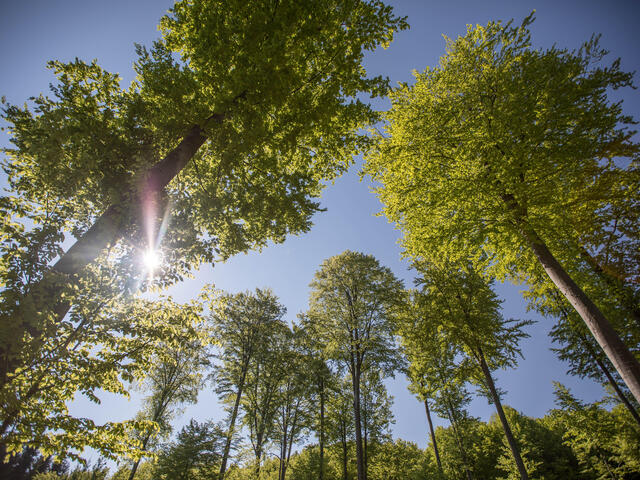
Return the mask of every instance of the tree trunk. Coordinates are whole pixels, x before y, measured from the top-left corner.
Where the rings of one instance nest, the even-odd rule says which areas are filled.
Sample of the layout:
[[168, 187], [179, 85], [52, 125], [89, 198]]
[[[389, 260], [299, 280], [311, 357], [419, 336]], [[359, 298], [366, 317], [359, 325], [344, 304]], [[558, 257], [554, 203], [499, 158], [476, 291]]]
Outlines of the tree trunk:
[[450, 418], [449, 418], [459, 450], [464, 466], [467, 480], [474, 480], [470, 469], [468, 460], [464, 446], [463, 446], [461, 437], [457, 427], [457, 422], [452, 405], [451, 405], [449, 401], [447, 406], [449, 411]]
[[640, 306], [636, 298], [635, 292], [621, 280], [599, 264], [598, 262], [584, 247], [580, 246], [580, 255], [603, 282], [610, 287], [611, 292], [620, 303], [623, 308], [629, 313], [640, 328]]
[[225, 443], [218, 480], [223, 480], [225, 475], [227, 463], [229, 455], [236, 420], [238, 412], [246, 374], [246, 370], [242, 373], [242, 377], [236, 396], [230, 420], [230, 424]]
[[441, 473], [442, 471], [442, 467], [438, 449], [434, 430], [431, 417], [427, 399], [425, 396], [424, 404], [430, 432], [430, 435], [433, 447], [438, 468]]
[[[131, 471], [129, 475], [128, 480], [133, 480], [137, 471], [138, 468], [141, 461], [141, 459], [139, 459], [134, 462]], [[144, 439], [142, 447], [143, 450], [147, 448], [148, 443], [151, 437], [152, 436], [148, 435]]]
[[480, 365], [499, 417], [503, 427], [504, 432], [520, 475], [522, 480], [528, 480], [528, 475], [525, 467], [517, 444], [503, 410], [500, 399], [495, 386], [492, 376], [485, 359], [482, 349], [478, 346], [478, 356], [480, 361]]
[[354, 415], [356, 452], [357, 474], [357, 480], [366, 480], [366, 475], [364, 467], [364, 456], [362, 439], [362, 435], [360, 403], [360, 372], [358, 366], [356, 365], [352, 376], [352, 380], [354, 399], [353, 397]]
[[324, 480], [324, 417], [325, 413], [324, 396], [324, 382], [321, 378], [320, 383], [320, 416], [319, 449], [319, 480]]
[[583, 341], [588, 352], [596, 363], [607, 379], [609, 383], [616, 393], [620, 400], [628, 410], [636, 422], [640, 425], [640, 416], [635, 408], [627, 398], [618, 385], [618, 384], [609, 370], [604, 363], [599, 357], [588, 341], [584, 340]]
[[581, 317], [630, 390], [636, 401], [640, 402], [640, 364], [634, 356], [622, 341], [609, 322], [599, 309], [573, 280], [549, 250], [545, 243], [527, 223], [521, 208], [512, 195], [505, 194], [501, 197], [509, 209], [515, 214], [521, 233], [549, 277]]
[[366, 478], [368, 474], [368, 420], [368, 407], [367, 400], [365, 394], [364, 404], [364, 408], [362, 409], [363, 429], [363, 463], [364, 467], [365, 477]]
[[342, 433], [341, 437], [342, 445], [342, 458], [343, 476], [343, 480], [348, 480], [348, 450], [346, 434], [346, 427], [345, 422], [342, 422]]
[[[60, 298], [61, 294], [66, 286], [73, 283], [84, 268], [94, 261], [107, 247], [122, 238], [124, 231], [123, 227], [133, 219], [146, 199], [156, 198], [168, 184], [186, 165], [206, 140], [205, 132], [198, 126], [193, 126], [174, 149], [150, 169], [139, 191], [131, 192], [131, 197], [123, 203], [111, 205], [79, 239], [62, 255], [49, 272], [45, 273], [42, 278], [21, 300], [15, 314], [18, 320], [16, 327], [20, 330], [14, 338], [22, 338], [22, 332], [27, 332], [34, 338], [41, 337], [44, 317], [52, 313], [57, 323], [61, 322], [72, 305]], [[20, 354], [13, 345], [0, 345], [0, 388], [6, 383], [8, 374], [12, 374], [19, 365], [13, 357]], [[225, 116], [214, 115], [209, 119], [220, 123]]]

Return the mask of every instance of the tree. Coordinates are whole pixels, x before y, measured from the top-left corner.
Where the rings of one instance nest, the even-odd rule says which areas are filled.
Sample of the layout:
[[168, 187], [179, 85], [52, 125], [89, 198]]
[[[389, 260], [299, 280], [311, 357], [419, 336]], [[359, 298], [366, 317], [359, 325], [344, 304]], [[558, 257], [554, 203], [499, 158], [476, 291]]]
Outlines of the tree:
[[491, 372], [499, 368], [515, 368], [517, 357], [522, 355], [518, 345], [520, 339], [529, 336], [521, 329], [533, 322], [527, 321], [505, 321], [499, 311], [501, 302], [483, 278], [469, 266], [450, 264], [446, 264], [442, 267], [432, 264], [422, 264], [416, 265], [421, 277], [416, 281], [423, 286], [423, 292], [431, 297], [439, 307], [438, 311], [442, 328], [446, 331], [448, 340], [453, 344], [459, 346], [459, 352], [464, 354], [477, 368], [469, 371], [470, 375], [469, 379], [480, 387], [489, 400], [494, 404], [504, 430], [505, 435], [522, 480], [528, 479], [527, 471], [520, 453], [520, 449], [511, 429], [501, 404], [500, 394], [496, 386]]
[[285, 480], [294, 444], [300, 441], [305, 431], [309, 427], [311, 402], [310, 397], [311, 384], [307, 371], [308, 364], [301, 351], [301, 335], [295, 330], [290, 337], [290, 351], [285, 354], [281, 361], [281, 366], [286, 373], [278, 389], [278, 405], [273, 436], [274, 443], [279, 444], [279, 459], [278, 480]]
[[293, 326], [299, 336], [303, 352], [305, 356], [306, 369], [311, 383], [310, 391], [313, 408], [317, 405], [319, 410], [317, 419], [314, 428], [317, 433], [319, 454], [317, 480], [324, 480], [325, 464], [326, 409], [326, 402], [329, 390], [336, 387], [337, 377], [331, 369], [328, 363], [323, 346], [313, 334], [313, 326], [304, 314], [297, 315], [301, 321], [299, 326]]
[[640, 400], [640, 365], [599, 309], [571, 276], [584, 260], [580, 254], [583, 239], [593, 232], [602, 233], [611, 215], [604, 214], [611, 205], [630, 205], [637, 201], [638, 188], [630, 187], [638, 176], [636, 156], [640, 148], [627, 127], [633, 120], [622, 114], [621, 104], [608, 102], [607, 89], [631, 86], [632, 74], [621, 71], [618, 60], [605, 67], [596, 65], [605, 54], [595, 37], [574, 53], [556, 48], [532, 50], [527, 26], [532, 22], [532, 14], [518, 27], [492, 22], [485, 26], [469, 27], [466, 35], [447, 42], [447, 52], [439, 67], [417, 74], [415, 86], [403, 85], [391, 94], [393, 106], [386, 116], [388, 136], [379, 136], [377, 145], [369, 156], [364, 170], [382, 185], [377, 191], [389, 220], [397, 222], [404, 233], [402, 242], [407, 254], [416, 259], [472, 259], [490, 275], [522, 280], [543, 270], [583, 319], [636, 398]]
[[163, 447], [158, 456], [157, 464], [153, 473], [163, 480], [197, 480], [210, 478], [217, 473], [222, 456], [223, 447], [226, 435], [223, 428], [209, 421], [199, 423], [192, 419], [178, 434], [176, 440]]
[[377, 449], [380, 445], [391, 440], [390, 425], [395, 422], [391, 409], [394, 398], [389, 395], [385, 386], [382, 382], [379, 372], [372, 370], [367, 370], [362, 376], [361, 394], [362, 398], [361, 405], [363, 437], [363, 462], [367, 473], [370, 458], [376, 455]]
[[439, 384], [439, 379], [446, 375], [445, 371], [451, 372], [455, 370], [454, 361], [455, 351], [442, 337], [442, 332], [438, 331], [437, 324], [432, 317], [427, 298], [415, 291], [407, 291], [401, 307], [396, 311], [395, 324], [402, 346], [403, 352], [408, 361], [406, 373], [410, 383], [409, 390], [417, 396], [420, 401], [424, 402], [431, 442], [438, 471], [442, 474], [442, 466], [428, 401], [434, 398], [439, 389], [444, 389], [445, 384]]
[[11, 383], [1, 390], [0, 412], [1, 416], [0, 441], [10, 452], [28, 445], [39, 449], [48, 454], [79, 459], [78, 452], [88, 447], [98, 450], [104, 457], [114, 459], [123, 456], [136, 456], [140, 454], [140, 445], [132, 440], [132, 432], [149, 429], [149, 422], [137, 420], [97, 424], [90, 419], [74, 417], [68, 413], [68, 403], [79, 393], [98, 405], [102, 391], [129, 396], [128, 382], [142, 379], [153, 369], [158, 350], [170, 348], [184, 348], [195, 341], [204, 341], [207, 337], [202, 324], [200, 298], [186, 304], [178, 304], [170, 298], [160, 298], [155, 301], [115, 297], [123, 303], [94, 299], [83, 299], [82, 306], [54, 330], [58, 336], [47, 336], [42, 349], [34, 351], [25, 351], [23, 361], [31, 368], [14, 373]]
[[342, 480], [349, 480], [349, 459], [350, 445], [352, 445], [355, 437], [355, 425], [353, 411], [353, 392], [352, 383], [349, 378], [342, 378], [337, 381], [335, 388], [329, 391], [327, 407], [327, 440], [334, 450], [339, 450], [340, 464], [340, 468], [342, 475]]
[[4, 111], [16, 149], [9, 151], [9, 184], [14, 193], [36, 203], [52, 202], [68, 205], [67, 229], [78, 239], [2, 319], [15, 331], [1, 339], [1, 382], [21, 366], [14, 357], [23, 347], [24, 332], [36, 338], [46, 333], [41, 327], [48, 317], [61, 322], [72, 304], [58, 295], [109, 247], [119, 246], [126, 253], [156, 249], [161, 219], [171, 216], [182, 228], [166, 229], [164, 253], [174, 281], [196, 264], [261, 246], [310, 229], [310, 218], [319, 208], [316, 200], [325, 182], [342, 173], [352, 161], [352, 154], [369, 143], [358, 129], [378, 119], [371, 107], [356, 99], [359, 94], [384, 95], [389, 83], [381, 77], [367, 78], [361, 63], [365, 51], [387, 44], [396, 30], [407, 27], [405, 20], [394, 16], [391, 8], [376, 0], [325, 0], [309, 4], [290, 0], [261, 2], [185, 0], [176, 3], [160, 23], [163, 36], [149, 49], [138, 47], [137, 79], [129, 89], [120, 89], [118, 76], [104, 71], [94, 62], [50, 63], [60, 82], [52, 88], [54, 99], [41, 95], [33, 100], [32, 109], [6, 105]]
[[[145, 398], [144, 407], [141, 417], [151, 421], [155, 428], [142, 433], [140, 440], [142, 450], [146, 451], [158, 433], [165, 435], [171, 431], [170, 422], [177, 406], [186, 403], [195, 403], [200, 389], [203, 383], [203, 369], [209, 365], [203, 342], [193, 338], [189, 344], [180, 348], [167, 348], [159, 350], [155, 355], [154, 368], [145, 380], [143, 385], [150, 394]], [[134, 462], [128, 480], [133, 480], [141, 460], [137, 458]]]
[[393, 339], [393, 328], [390, 311], [398, 302], [402, 289], [402, 284], [387, 267], [382, 267], [374, 257], [360, 253], [347, 251], [324, 261], [312, 280], [308, 316], [315, 325], [317, 337], [323, 340], [328, 357], [346, 367], [352, 381], [358, 480], [366, 480], [362, 439], [361, 396], [361, 381], [364, 373], [372, 367], [391, 374], [398, 366], [398, 358]]
[[620, 406], [608, 411], [602, 407], [603, 402], [587, 404], [575, 398], [567, 388], [556, 382], [555, 387], [556, 402], [559, 408], [550, 412], [551, 421], [564, 430], [565, 444], [571, 447], [580, 464], [581, 472], [599, 479], [610, 478], [624, 478], [625, 474], [637, 474], [640, 470], [640, 433], [628, 415], [619, 415], [623, 410]]
[[[288, 374], [286, 358], [291, 351], [291, 331], [286, 323], [279, 317], [268, 324], [269, 329], [263, 333], [259, 350], [250, 366], [246, 380], [247, 389], [242, 401], [244, 413], [243, 420], [249, 431], [249, 438], [254, 457], [254, 472], [256, 477], [260, 477], [260, 471], [268, 443], [273, 437], [278, 411], [280, 405], [279, 391]], [[279, 305], [280, 311], [284, 314], [287, 310]]]
[[219, 339], [216, 370], [213, 374], [218, 396], [226, 403], [230, 405], [228, 424], [218, 478], [223, 480], [235, 432], [236, 423], [249, 370], [256, 358], [267, 348], [274, 323], [281, 323], [286, 310], [279, 302], [271, 290], [256, 289], [255, 293], [224, 294], [211, 307], [211, 319], [215, 337]]

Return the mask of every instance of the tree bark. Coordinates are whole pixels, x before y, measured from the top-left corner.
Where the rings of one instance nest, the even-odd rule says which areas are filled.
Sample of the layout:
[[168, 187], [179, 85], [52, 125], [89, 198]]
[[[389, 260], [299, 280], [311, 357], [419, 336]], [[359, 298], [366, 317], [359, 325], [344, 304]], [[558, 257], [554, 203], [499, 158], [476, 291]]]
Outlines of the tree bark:
[[430, 435], [432, 443], [437, 464], [439, 471], [442, 472], [442, 467], [438, 449], [436, 439], [429, 408], [427, 399], [425, 396], [424, 404], [430, 432]]
[[320, 390], [319, 394], [320, 396], [320, 416], [319, 449], [319, 480], [324, 480], [324, 417], [325, 413], [324, 396], [324, 382], [322, 378], [320, 381]]
[[599, 264], [598, 262], [584, 247], [580, 246], [580, 255], [591, 268], [596, 275], [611, 289], [611, 292], [620, 303], [623, 308], [629, 313], [640, 328], [640, 306], [632, 289], [616, 276], [611, 274], [608, 270]]
[[485, 359], [482, 349], [478, 346], [478, 356], [483, 374], [484, 374], [487, 385], [489, 389], [506, 437], [521, 478], [523, 480], [528, 480], [528, 474], [525, 467], [517, 444], [503, 410], [500, 399], [495, 386], [492, 376]]
[[342, 430], [341, 432], [342, 450], [342, 458], [343, 476], [343, 480], [348, 480], [348, 451], [346, 433], [346, 425], [343, 421], [341, 426]]
[[583, 341], [587, 350], [593, 359], [607, 379], [609, 383], [616, 393], [622, 403], [623, 403], [640, 427], [640, 416], [635, 408], [627, 398], [623, 391], [620, 388], [617, 382], [607, 367], [587, 340]]
[[620, 338], [604, 315], [591, 300], [573, 280], [550, 251], [545, 243], [527, 223], [521, 208], [517, 203], [513, 195], [505, 194], [501, 196], [510, 211], [514, 214], [521, 233], [548, 276], [581, 317], [623, 380], [630, 390], [636, 401], [640, 402], [640, 364]]
[[356, 364], [352, 376], [352, 383], [354, 396], [353, 400], [354, 412], [355, 434], [356, 450], [357, 476], [357, 480], [366, 480], [366, 472], [365, 474], [364, 464], [361, 423], [360, 400], [360, 370]]
[[230, 420], [230, 424], [224, 448], [218, 480], [223, 480], [225, 475], [227, 463], [229, 455], [236, 420], [238, 412], [246, 374], [246, 369], [243, 373], [242, 377], [236, 396]]
[[474, 480], [470, 469], [468, 460], [464, 446], [463, 446], [461, 437], [457, 427], [457, 421], [455, 417], [454, 410], [450, 402], [447, 402], [447, 407], [449, 411], [450, 421], [459, 450], [461, 457], [462, 461], [464, 465], [467, 480]]

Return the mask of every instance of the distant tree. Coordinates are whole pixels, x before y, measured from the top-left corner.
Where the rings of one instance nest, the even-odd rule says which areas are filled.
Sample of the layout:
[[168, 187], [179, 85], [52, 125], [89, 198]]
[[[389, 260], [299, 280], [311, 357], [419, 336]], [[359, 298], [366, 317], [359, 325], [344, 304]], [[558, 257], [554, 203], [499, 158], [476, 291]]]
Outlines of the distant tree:
[[[205, 367], [209, 366], [207, 356], [202, 339], [195, 339], [181, 348], [167, 348], [156, 353], [154, 369], [150, 372], [143, 384], [143, 388], [150, 393], [144, 400], [144, 408], [139, 418], [150, 421], [155, 429], [141, 432], [140, 444], [143, 451], [149, 450], [152, 441], [157, 440], [158, 434], [165, 437], [171, 430], [170, 421], [174, 414], [176, 408], [185, 403], [195, 403], [199, 392], [203, 384]], [[141, 460], [139, 458], [134, 461], [128, 480], [133, 480]], [[193, 428], [199, 427], [194, 424]]]
[[[439, 66], [416, 74], [416, 85], [402, 85], [391, 94], [392, 108], [386, 115], [389, 124], [367, 160], [365, 171], [382, 185], [376, 190], [385, 206], [384, 213], [403, 230], [403, 245], [407, 254], [415, 259], [472, 259], [490, 275], [519, 281], [544, 272], [577, 311], [635, 397], [640, 402], [640, 364], [599, 308], [576, 281], [575, 273], [587, 262], [581, 254], [588, 236], [594, 239], [589, 246], [601, 246], [615, 209], [627, 211], [628, 235], [636, 235], [640, 144], [633, 141], [632, 119], [622, 113], [621, 103], [612, 103], [606, 98], [608, 90], [632, 85], [633, 74], [621, 71], [619, 59], [606, 66], [597, 65], [605, 55], [596, 36], [575, 52], [552, 47], [546, 50], [532, 50], [528, 27], [534, 19], [532, 14], [519, 26], [491, 22], [485, 26], [469, 27], [466, 35], [447, 40], [447, 52]], [[618, 252], [626, 235], [617, 233]]]
[[382, 442], [378, 447], [375, 454], [371, 460], [368, 470], [368, 474], [372, 480], [420, 480], [425, 478], [425, 459], [424, 452], [418, 448], [416, 444], [402, 440]]
[[625, 410], [620, 406], [609, 411], [603, 407], [603, 402], [587, 404], [575, 398], [565, 386], [555, 383], [556, 402], [559, 408], [550, 412], [550, 423], [559, 427], [564, 433], [565, 444], [569, 446], [577, 458], [583, 475], [599, 479], [611, 478], [616, 479], [637, 476], [640, 470], [640, 430], [628, 415], [621, 415]]
[[346, 367], [351, 377], [353, 392], [353, 404], [358, 480], [366, 480], [362, 434], [361, 401], [361, 384], [363, 373], [372, 368], [391, 374], [397, 369], [399, 358], [394, 344], [391, 311], [398, 302], [402, 291], [402, 284], [387, 267], [382, 267], [374, 257], [360, 253], [346, 251], [340, 255], [325, 260], [317, 271], [311, 284], [310, 306], [307, 314], [316, 327], [316, 335], [323, 340], [328, 357]]
[[[256, 477], [260, 476], [261, 466], [266, 453], [268, 442], [272, 439], [280, 406], [279, 391], [288, 374], [286, 358], [291, 350], [291, 331], [286, 323], [279, 317], [268, 323], [268, 329], [263, 334], [261, 341], [261, 346], [254, 359], [250, 364], [246, 379], [246, 387], [241, 404], [244, 412], [243, 421], [249, 432], [249, 438], [254, 458], [254, 473]], [[286, 311], [285, 307], [279, 306], [283, 315]]]
[[349, 472], [350, 456], [351, 447], [354, 443], [355, 434], [353, 408], [353, 390], [352, 383], [350, 378], [342, 378], [335, 383], [334, 388], [330, 389], [328, 393], [326, 427], [327, 425], [327, 441], [332, 446], [332, 450], [338, 452], [336, 456], [339, 457], [339, 468], [342, 480], [350, 480]]
[[285, 480], [293, 447], [299, 442], [310, 425], [311, 413], [311, 397], [310, 393], [312, 382], [308, 372], [308, 358], [302, 354], [301, 334], [297, 331], [291, 334], [290, 350], [284, 354], [281, 363], [286, 372], [278, 389], [278, 404], [273, 435], [274, 443], [279, 445], [278, 459], [279, 457], [278, 480]]
[[379, 445], [392, 440], [390, 429], [391, 424], [395, 423], [391, 409], [393, 401], [381, 379], [379, 372], [372, 370], [367, 370], [362, 377], [362, 386], [361, 390], [362, 400], [361, 404], [362, 410], [363, 447], [365, 470], [368, 471], [368, 466], [370, 457], [374, 456]]
[[154, 475], [163, 480], [197, 480], [211, 478], [218, 473], [226, 435], [223, 428], [209, 421], [200, 423], [192, 419], [178, 434], [175, 441], [166, 445], [160, 450], [154, 471]]
[[317, 476], [318, 480], [324, 480], [325, 467], [326, 421], [326, 402], [331, 388], [336, 389], [337, 376], [330, 368], [322, 343], [313, 334], [314, 329], [309, 320], [304, 314], [299, 314], [300, 323], [297, 327], [301, 344], [301, 348], [304, 353], [307, 374], [310, 382], [310, 396], [312, 408], [319, 407], [316, 418], [313, 428], [317, 435], [319, 455]]
[[211, 320], [215, 338], [219, 339], [216, 354], [217, 362], [213, 376], [217, 395], [229, 407], [226, 436], [218, 476], [219, 480], [224, 479], [233, 439], [235, 434], [236, 424], [249, 370], [254, 361], [260, 361], [259, 356], [269, 347], [268, 343], [274, 323], [281, 323], [286, 310], [279, 302], [271, 290], [256, 289], [255, 294], [249, 292], [223, 295], [215, 299], [211, 306]]
[[447, 334], [449, 341], [458, 346], [460, 350], [477, 368], [469, 370], [471, 381], [477, 384], [495, 407], [503, 427], [506, 438], [522, 480], [527, 480], [528, 476], [517, 441], [514, 436], [502, 407], [500, 395], [493, 378], [492, 371], [498, 368], [515, 368], [517, 357], [522, 355], [517, 343], [528, 336], [523, 330], [531, 321], [505, 321], [500, 313], [500, 301], [485, 280], [472, 268], [467, 265], [446, 264], [442, 266], [423, 263], [416, 266], [421, 276], [417, 282], [423, 286], [423, 292], [431, 297], [439, 307], [439, 315], [440, 325]]

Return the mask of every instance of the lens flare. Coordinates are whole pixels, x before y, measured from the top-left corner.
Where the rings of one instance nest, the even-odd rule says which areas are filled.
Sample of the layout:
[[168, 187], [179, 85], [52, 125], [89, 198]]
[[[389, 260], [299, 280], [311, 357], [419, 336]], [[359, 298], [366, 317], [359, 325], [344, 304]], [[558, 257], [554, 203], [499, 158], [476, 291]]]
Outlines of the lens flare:
[[159, 252], [155, 250], [148, 250], [143, 253], [143, 263], [147, 269], [151, 272], [160, 266], [162, 262], [161, 256]]

